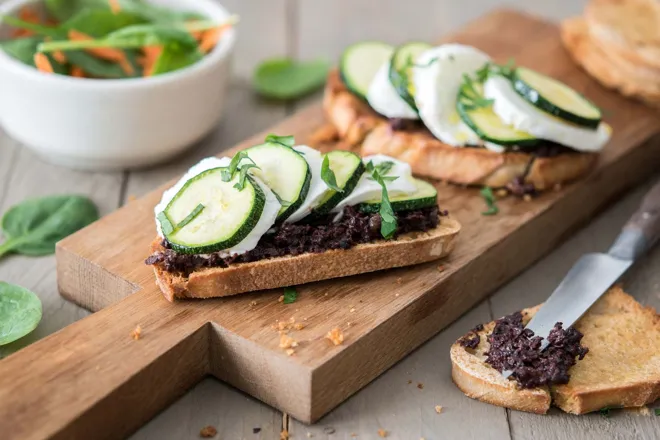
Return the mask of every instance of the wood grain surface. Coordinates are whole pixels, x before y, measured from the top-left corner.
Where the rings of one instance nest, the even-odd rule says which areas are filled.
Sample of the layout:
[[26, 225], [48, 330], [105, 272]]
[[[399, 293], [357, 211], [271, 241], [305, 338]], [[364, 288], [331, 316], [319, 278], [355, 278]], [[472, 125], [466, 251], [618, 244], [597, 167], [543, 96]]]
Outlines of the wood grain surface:
[[[490, 308], [499, 306], [499, 315], [541, 301], [561, 279], [574, 260], [583, 252], [606, 249], [625, 219], [635, 209], [641, 193], [640, 189], [599, 217], [597, 221], [403, 361], [311, 428], [283, 418], [278, 412], [222, 383], [208, 378], [134, 435], [138, 439], [199, 439], [199, 429], [212, 424], [219, 430], [217, 438], [277, 438], [282, 426], [287, 426], [295, 438], [304, 438], [306, 432], [314, 432], [314, 438], [376, 438], [378, 428], [387, 428], [390, 438], [411, 439], [458, 438], [533, 438], [537, 439], [602, 438], [657, 438], [660, 434], [654, 418], [618, 411], [609, 420], [596, 415], [577, 418], [557, 413], [547, 417], [511, 413], [466, 399], [449, 381], [447, 352], [451, 342], [477, 322], [494, 318]], [[368, 38], [400, 42], [409, 39], [427, 39], [455, 28], [501, 2], [484, 0], [472, 2], [469, 8], [456, 2], [413, 0], [406, 3], [405, 11], [430, 11], [434, 13], [401, 16], [401, 2], [385, 0], [376, 3], [362, 0], [225, 1], [224, 5], [242, 15], [240, 50], [236, 58], [239, 76], [232, 85], [231, 100], [235, 104], [216, 133], [191, 150], [190, 156], [161, 168], [137, 172], [107, 174], [77, 173], [44, 163], [3, 135], [0, 139], [0, 206], [2, 210], [26, 196], [71, 191], [87, 194], [107, 213], [136, 195], [140, 195], [184, 171], [187, 165], [206, 155], [213, 154], [278, 120], [297, 105], [276, 105], [255, 99], [245, 78], [256, 61], [272, 55], [288, 55], [308, 58], [336, 55], [346, 43]], [[20, 341], [0, 349], [0, 358], [88, 314], [84, 310], [61, 299], [55, 289], [54, 259], [50, 257], [35, 259], [12, 257], [0, 262], [0, 278], [32, 288], [44, 301], [44, 318], [36, 332]], [[629, 275], [627, 283], [630, 291], [644, 303], [659, 306], [660, 278], [656, 269], [660, 263], [660, 252], [654, 252]], [[529, 2], [507, 2], [552, 19], [580, 11], [583, 1]], [[417, 381], [423, 377], [424, 389], [410, 390], [407, 380]], [[362, 12], [378, 12], [378, 20], [364, 20]], [[267, 38], [255, 38], [255, 34], [263, 31], [265, 23], [269, 30]], [[437, 403], [444, 406], [443, 414], [436, 415], [434, 408]]]

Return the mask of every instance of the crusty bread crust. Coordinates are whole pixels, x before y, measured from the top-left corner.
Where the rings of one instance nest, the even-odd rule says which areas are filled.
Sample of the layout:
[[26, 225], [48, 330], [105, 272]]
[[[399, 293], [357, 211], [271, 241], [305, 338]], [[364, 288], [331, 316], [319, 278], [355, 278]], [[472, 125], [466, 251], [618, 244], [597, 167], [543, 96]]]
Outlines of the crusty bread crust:
[[[465, 348], [457, 342], [451, 346], [452, 377], [457, 386], [468, 396], [492, 404], [518, 410], [539, 413], [546, 413], [551, 402], [564, 411], [575, 414], [582, 414], [608, 407], [640, 407], [660, 399], [660, 363], [657, 353], [660, 348], [660, 318], [653, 309], [643, 307], [618, 287], [613, 287], [575, 325], [584, 335], [583, 344], [591, 351], [570, 370], [571, 378], [568, 384], [534, 389], [519, 389], [515, 382], [504, 379], [499, 372], [483, 362], [489, 346], [486, 337], [493, 330], [494, 322], [486, 324], [480, 334], [481, 342], [475, 350]], [[523, 311], [526, 320], [531, 319], [541, 305]], [[626, 325], [636, 326], [629, 330]]]
[[[460, 223], [449, 217], [440, 217], [440, 224], [431, 231], [405, 234], [394, 240], [362, 244], [346, 250], [332, 250], [321, 253], [308, 253], [296, 256], [288, 256], [262, 260], [254, 262], [234, 264], [227, 268], [211, 268], [195, 271], [187, 277], [177, 274], [166, 272], [154, 264], [154, 270], [158, 286], [169, 301], [179, 298], [204, 298], [228, 296], [242, 293], [302, 284], [322, 280], [423, 263], [444, 257], [454, 249], [455, 238], [460, 229]], [[162, 250], [159, 237], [152, 243], [151, 252]]]
[[533, 184], [536, 189], [541, 190], [579, 178], [588, 172], [596, 162], [598, 155], [586, 153], [561, 154], [555, 157], [535, 158], [529, 154], [521, 152], [496, 153], [483, 148], [455, 148], [440, 141], [425, 130], [411, 131], [398, 131], [392, 130], [387, 120], [374, 112], [368, 105], [347, 90], [336, 70], [329, 74], [325, 90], [324, 107], [328, 120], [336, 127], [340, 137], [344, 142], [364, 156], [374, 154], [386, 154], [408, 162], [415, 174], [459, 184], [498, 187], [504, 187], [518, 177], [525, 176], [525, 182]]

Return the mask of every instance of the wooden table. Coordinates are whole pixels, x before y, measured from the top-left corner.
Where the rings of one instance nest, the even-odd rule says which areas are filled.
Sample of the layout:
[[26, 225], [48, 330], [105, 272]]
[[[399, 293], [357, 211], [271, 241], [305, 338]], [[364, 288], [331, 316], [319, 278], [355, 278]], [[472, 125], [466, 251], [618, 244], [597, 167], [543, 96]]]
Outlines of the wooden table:
[[[660, 418], [633, 411], [615, 411], [609, 419], [596, 414], [578, 417], [552, 410], [549, 416], [541, 416], [506, 410], [466, 399], [450, 381], [449, 345], [476, 323], [489, 320], [544, 300], [579, 256], [585, 252], [606, 250], [651, 183], [630, 193], [549, 255], [475, 308], [312, 427], [303, 425], [214, 379], [206, 379], [134, 435], [133, 440], [196, 439], [202, 426], [213, 425], [218, 429], [217, 439], [277, 439], [284, 426], [294, 439], [375, 439], [383, 428], [391, 439], [555, 439], [660, 438]], [[213, 134], [191, 150], [187, 157], [149, 170], [102, 173], [77, 172], [48, 164], [0, 132], [0, 212], [24, 198], [53, 193], [84, 193], [93, 199], [106, 214], [180, 173], [202, 157], [215, 154], [279, 120], [319, 96], [285, 104], [266, 103], [253, 95], [249, 80], [254, 64], [270, 56], [290, 56], [308, 59], [321, 56], [335, 60], [345, 45], [365, 39], [379, 39], [393, 43], [414, 40], [430, 41], [503, 3], [555, 20], [580, 12], [586, 1], [564, 0], [551, 2], [476, 0], [465, 2], [433, 0], [223, 0], [226, 7], [241, 15], [240, 36], [235, 57], [235, 78], [232, 84], [226, 117]], [[30, 288], [42, 298], [44, 317], [36, 331], [18, 342], [0, 348], [0, 358], [89, 314], [61, 298], [57, 292], [54, 257], [32, 258], [12, 256], [0, 262], [0, 279]], [[655, 250], [626, 275], [625, 288], [644, 304], [660, 307], [660, 249]], [[442, 414], [436, 414], [436, 404], [443, 407]]]

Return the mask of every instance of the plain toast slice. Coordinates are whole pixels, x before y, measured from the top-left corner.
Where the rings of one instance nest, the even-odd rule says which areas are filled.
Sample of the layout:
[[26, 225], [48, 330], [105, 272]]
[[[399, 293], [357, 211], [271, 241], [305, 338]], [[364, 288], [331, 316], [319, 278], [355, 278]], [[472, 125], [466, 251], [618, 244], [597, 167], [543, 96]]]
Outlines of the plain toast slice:
[[[478, 333], [482, 339], [475, 350], [461, 346], [458, 342], [451, 346], [452, 377], [457, 386], [468, 396], [492, 404], [518, 410], [539, 413], [546, 413], [551, 403], [569, 413], [582, 414], [608, 407], [639, 407], [660, 399], [660, 317], [653, 308], [642, 306], [619, 287], [612, 287], [574, 326], [585, 335], [581, 344], [590, 350], [585, 357], [570, 369], [570, 381], [566, 384], [546, 388], [524, 389], [518, 388], [515, 381], [504, 379], [499, 372], [484, 362], [484, 354], [488, 349], [487, 335], [491, 333], [495, 323], [486, 324]], [[528, 322], [540, 306], [523, 310], [524, 322]]]
[[[437, 227], [426, 232], [413, 232], [401, 235], [395, 240], [384, 240], [363, 244], [344, 250], [331, 250], [320, 253], [307, 253], [295, 256], [288, 256], [266, 259], [253, 262], [233, 264], [226, 268], [207, 268], [195, 271], [188, 275], [167, 272], [156, 265], [153, 266], [158, 286], [169, 301], [179, 298], [204, 298], [228, 296], [247, 292], [284, 287], [328, 279], [423, 263], [444, 257], [454, 249], [455, 238], [460, 230], [460, 224], [450, 217], [442, 216]], [[158, 237], [152, 244], [152, 252], [163, 250]]]

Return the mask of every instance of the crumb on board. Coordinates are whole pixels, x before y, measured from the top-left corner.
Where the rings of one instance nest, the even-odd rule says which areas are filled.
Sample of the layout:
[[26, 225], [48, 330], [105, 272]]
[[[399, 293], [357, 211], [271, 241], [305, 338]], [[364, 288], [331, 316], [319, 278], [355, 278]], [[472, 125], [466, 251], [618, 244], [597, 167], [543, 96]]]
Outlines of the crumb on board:
[[288, 440], [289, 438], [289, 432], [285, 429], [283, 429], [280, 434], [280, 440]]
[[355, 308], [351, 308], [350, 311], [352, 313], [356, 311], [356, 309]]
[[425, 387], [424, 386], [423, 383], [419, 382], [417, 384], [417, 388], [421, 390]]
[[407, 382], [407, 384], [412, 384], [413, 382], [413, 381], [409, 379]]
[[402, 277], [400, 277], [396, 279], [396, 283], [400, 285], [400, 283], [401, 285], [403, 281]]
[[443, 265], [438, 265], [437, 267], [437, 271], [442, 273], [443, 272], [445, 271], [445, 266]]
[[532, 200], [532, 196], [530, 194], [526, 194], [523, 196], [523, 200], [526, 202], [530, 202]]
[[257, 302], [253, 300], [254, 301], [251, 301], [249, 305], [252, 307], [256, 306], [257, 304]]
[[335, 346], [342, 344], [344, 340], [344, 336], [342, 332], [339, 328], [334, 328], [326, 334], [326, 338], [330, 340]]
[[131, 332], [131, 336], [134, 340], [138, 340], [141, 338], [141, 334], [142, 330], [140, 325], [137, 325], [133, 331]]
[[280, 303], [284, 301], [284, 296], [282, 295], [278, 298], [278, 302], [280, 302]]
[[379, 429], [378, 432], [379, 437], [384, 438], [386, 438], [388, 436], [388, 432], [387, 431], [383, 429]]
[[508, 196], [508, 190], [507, 190], [503, 188], [498, 190], [497, 190], [495, 194], [498, 198], [504, 198]]
[[286, 354], [289, 356], [293, 356], [291, 355], [295, 354], [295, 350], [292, 348], [290, 348], [286, 350]]
[[300, 323], [296, 323], [295, 325], [294, 323], [294, 329], [297, 330], [301, 330], [305, 327], [304, 324]]
[[352, 326], [352, 322], [347, 322], [347, 327], [351, 327]]
[[210, 438], [215, 437], [217, 433], [217, 429], [213, 426], [209, 425], [200, 430], [200, 437], [205, 438]]
[[442, 406], [438, 405], [436, 405], [435, 407], [435, 411], [438, 415], [439, 414], [442, 412], [443, 408]]
[[396, 292], [395, 297], [399, 297], [400, 295], [401, 294], [397, 293]]
[[297, 344], [295, 340], [286, 334], [281, 334], [280, 337], [279, 347], [282, 348], [287, 349], [296, 346]]

